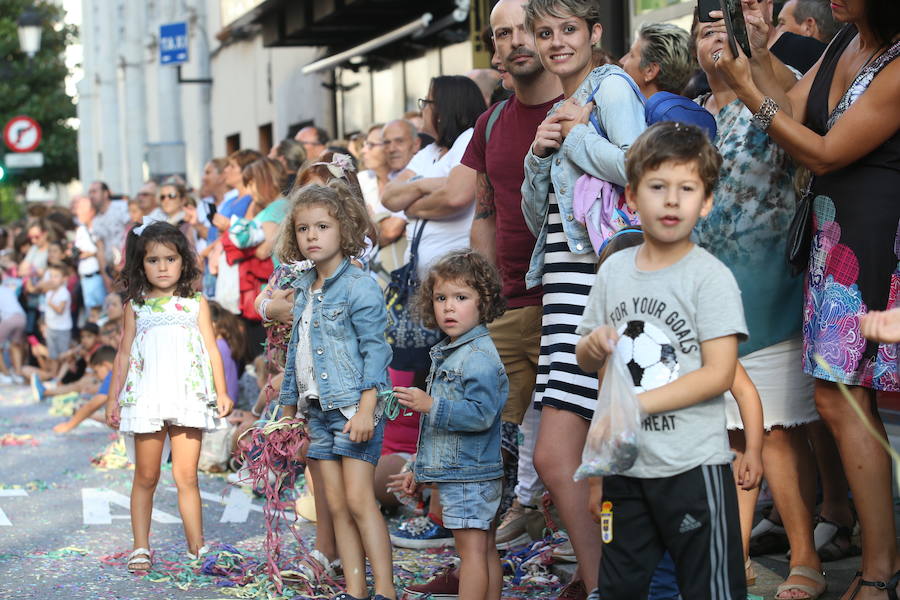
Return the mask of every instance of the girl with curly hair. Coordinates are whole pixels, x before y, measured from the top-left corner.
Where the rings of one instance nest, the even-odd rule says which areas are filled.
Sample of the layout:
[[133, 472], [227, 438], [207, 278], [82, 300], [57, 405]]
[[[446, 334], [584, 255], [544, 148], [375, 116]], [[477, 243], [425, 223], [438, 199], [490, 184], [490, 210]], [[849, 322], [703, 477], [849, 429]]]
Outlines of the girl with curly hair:
[[338, 178], [325, 185], [310, 184], [292, 192], [290, 208], [275, 252], [286, 261], [312, 260], [314, 266], [300, 275], [293, 283], [294, 293], [293, 322], [279, 399], [286, 417], [306, 416], [310, 441], [306, 456], [318, 472], [322, 485], [315, 484], [316, 497], [323, 492], [330, 510], [338, 552], [344, 571], [346, 590], [335, 597], [339, 600], [368, 598], [365, 559], [369, 559], [374, 580], [375, 600], [395, 600], [391, 552], [387, 529], [374, 497], [374, 470], [380, 456], [384, 428], [383, 403], [378, 398], [390, 390], [387, 369], [392, 353], [384, 338], [387, 314], [381, 289], [372, 277], [352, 260], [364, 251], [370, 220], [356, 190]]
[[438, 328], [448, 336], [432, 348], [428, 391], [410, 387], [394, 387], [399, 404], [422, 415], [415, 469], [404, 476], [402, 487], [407, 494], [417, 493], [417, 486], [427, 482], [436, 484], [439, 490], [444, 526], [452, 531], [461, 560], [459, 596], [461, 600], [500, 598], [502, 586], [502, 570], [496, 548], [494, 519], [500, 504], [502, 488], [501, 434], [500, 415], [508, 394], [508, 378], [486, 325], [504, 312], [505, 304], [500, 294], [501, 288], [498, 272], [484, 257], [472, 250], [459, 250], [447, 254], [431, 267], [419, 291], [416, 302], [425, 326]]

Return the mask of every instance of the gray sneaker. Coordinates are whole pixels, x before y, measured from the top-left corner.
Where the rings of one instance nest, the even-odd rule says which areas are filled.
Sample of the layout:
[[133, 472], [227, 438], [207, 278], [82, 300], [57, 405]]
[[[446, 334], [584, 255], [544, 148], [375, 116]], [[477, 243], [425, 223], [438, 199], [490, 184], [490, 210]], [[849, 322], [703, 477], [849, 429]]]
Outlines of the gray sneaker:
[[533, 514], [539, 514], [536, 509], [523, 506], [516, 498], [503, 517], [496, 532], [496, 548], [503, 550], [530, 542], [531, 538], [527, 531], [526, 525]]

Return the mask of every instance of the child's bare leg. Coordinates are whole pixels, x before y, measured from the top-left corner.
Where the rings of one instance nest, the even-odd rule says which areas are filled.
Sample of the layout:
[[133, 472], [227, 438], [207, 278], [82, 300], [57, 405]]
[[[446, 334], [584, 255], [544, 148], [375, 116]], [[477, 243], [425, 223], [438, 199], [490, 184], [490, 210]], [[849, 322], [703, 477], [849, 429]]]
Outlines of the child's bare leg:
[[22, 344], [16, 343], [10, 343], [9, 350], [13, 373], [21, 375], [24, 361], [24, 352]]
[[312, 481], [316, 513], [316, 540], [315, 547], [331, 561], [335, 560], [338, 555], [333, 519], [329, 505], [325, 495], [325, 489], [318, 460], [309, 460], [307, 464]]
[[358, 529], [350, 513], [344, 486], [342, 462], [334, 460], [318, 460], [322, 478], [323, 489], [331, 512], [338, 552], [341, 559], [345, 580], [346, 592], [355, 598], [368, 598], [366, 579], [364, 547]]
[[459, 600], [484, 600], [492, 597], [489, 590], [490, 572], [488, 561], [488, 532], [477, 529], [454, 529], [453, 534], [455, 539], [456, 547], [461, 559], [459, 577], [460, 581], [459, 590]]
[[353, 502], [349, 504], [349, 510], [360, 536], [373, 573], [375, 593], [392, 599], [397, 597], [393, 581], [392, 556], [391, 544], [386, 524], [381, 514], [375, 499], [373, 486], [375, 465], [363, 460], [346, 457], [342, 458], [344, 488], [348, 498], [353, 498]]
[[162, 452], [167, 431], [164, 429], [158, 432], [143, 434], [135, 434], [135, 447], [136, 461], [130, 502], [131, 520], [134, 542], [134, 548], [149, 548], [149, 534], [154, 492], [159, 479], [161, 458]]
[[196, 554], [203, 545], [202, 520], [202, 511], [198, 480], [198, 466], [202, 437], [202, 431], [195, 428], [169, 426], [172, 454], [172, 471], [178, 492], [178, 503], [189, 552]]
[[374, 491], [376, 499], [379, 503], [382, 509], [389, 510], [395, 509], [401, 506], [401, 504], [394, 493], [387, 490], [388, 479], [402, 470], [407, 461], [405, 457], [398, 454], [387, 454], [381, 456], [375, 470], [375, 476]]
[[[753, 521], [759, 490], [759, 486], [749, 491], [741, 489], [736, 483], [739, 513], [743, 554], [745, 562], [749, 557], [749, 545], [750, 535], [753, 525]], [[737, 467], [744, 453], [746, 441], [743, 430], [729, 430], [729, 439], [731, 448], [736, 455], [733, 465], [733, 470], [736, 476], [738, 475]]]
[[496, 530], [493, 526], [488, 532], [487, 547], [488, 587], [484, 600], [500, 600], [502, 592], [503, 582], [503, 569], [499, 554], [496, 549]]
[[49, 374], [46, 372], [40, 366], [34, 367], [36, 366], [26, 365], [22, 367], [22, 375], [27, 378], [31, 378], [31, 375], [36, 374], [42, 381], [49, 378]]

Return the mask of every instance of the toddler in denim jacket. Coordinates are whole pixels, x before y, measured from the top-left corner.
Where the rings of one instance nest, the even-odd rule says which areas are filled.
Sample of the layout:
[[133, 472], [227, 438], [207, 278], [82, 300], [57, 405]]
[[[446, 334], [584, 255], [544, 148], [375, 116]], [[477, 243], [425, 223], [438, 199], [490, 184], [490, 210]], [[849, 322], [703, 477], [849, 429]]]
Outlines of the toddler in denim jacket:
[[500, 415], [508, 394], [508, 380], [502, 363], [485, 325], [502, 314], [505, 306], [496, 269], [479, 254], [470, 250], [450, 252], [432, 266], [419, 291], [416, 301], [425, 326], [439, 328], [448, 336], [432, 348], [427, 393], [417, 388], [395, 387], [398, 403], [407, 408], [422, 413], [415, 468], [403, 481], [404, 492], [415, 493], [417, 484], [432, 483], [437, 484], [443, 511], [443, 525], [452, 531], [461, 560], [460, 592], [467, 591], [473, 597], [499, 597], [502, 586], [502, 570], [496, 549], [494, 520], [501, 498], [503, 468], [501, 458]]
[[310, 443], [307, 454], [317, 494], [324, 492], [333, 522], [338, 552], [345, 576], [346, 590], [336, 595], [333, 600], [360, 600], [369, 598], [365, 561], [368, 557], [374, 580], [375, 600], [395, 600], [390, 542], [386, 525], [374, 498], [374, 472], [380, 453], [384, 427], [378, 395], [391, 389], [387, 371], [392, 352], [384, 337], [388, 317], [380, 287], [369, 275], [351, 262], [365, 249], [365, 236], [370, 227], [367, 211], [358, 192], [338, 179], [323, 185], [311, 184], [291, 192], [291, 207], [279, 237], [279, 245], [293, 245], [294, 252], [280, 252], [281, 256], [298, 254], [315, 265], [295, 280], [293, 323], [279, 400], [286, 416], [293, 417], [299, 410], [307, 414]]

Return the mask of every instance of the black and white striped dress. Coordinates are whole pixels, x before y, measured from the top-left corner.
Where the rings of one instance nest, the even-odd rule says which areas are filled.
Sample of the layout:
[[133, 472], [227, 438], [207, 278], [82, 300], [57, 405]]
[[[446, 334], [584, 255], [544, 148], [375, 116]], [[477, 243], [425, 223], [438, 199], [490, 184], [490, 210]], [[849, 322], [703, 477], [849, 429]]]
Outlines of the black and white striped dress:
[[555, 195], [552, 188], [549, 195], [548, 222], [543, 280], [543, 312], [541, 345], [535, 389], [535, 405], [552, 407], [573, 412], [591, 420], [598, 395], [598, 378], [585, 373], [576, 365], [575, 346], [580, 338], [574, 331], [580, 322], [595, 276], [597, 257], [595, 253], [575, 254], [570, 251]]

